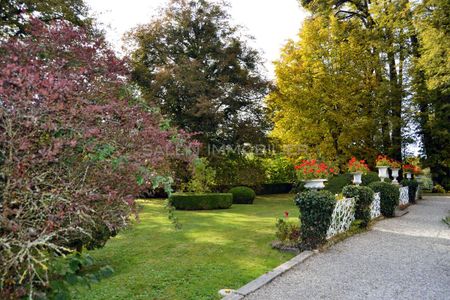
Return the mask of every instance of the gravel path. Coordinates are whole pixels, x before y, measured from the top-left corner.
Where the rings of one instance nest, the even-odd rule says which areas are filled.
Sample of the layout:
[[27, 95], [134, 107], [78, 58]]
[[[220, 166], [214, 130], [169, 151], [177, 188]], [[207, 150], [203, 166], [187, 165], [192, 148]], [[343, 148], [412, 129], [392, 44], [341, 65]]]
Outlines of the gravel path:
[[309, 259], [245, 298], [258, 300], [267, 299], [283, 300], [288, 299], [443, 299], [450, 300], [450, 229], [441, 220], [450, 209], [450, 197], [428, 197], [409, 208], [409, 213], [399, 218], [381, 220], [375, 225], [372, 231], [354, 236]]

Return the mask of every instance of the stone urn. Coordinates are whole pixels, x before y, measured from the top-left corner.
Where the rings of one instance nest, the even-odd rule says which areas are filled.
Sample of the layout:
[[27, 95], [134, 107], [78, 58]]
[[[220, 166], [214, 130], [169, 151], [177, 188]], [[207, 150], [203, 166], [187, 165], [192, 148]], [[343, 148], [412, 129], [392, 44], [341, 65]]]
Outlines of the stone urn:
[[328, 181], [326, 180], [328, 179], [312, 179], [310, 180], [306, 180], [304, 181], [305, 185], [305, 188], [310, 189], [314, 189], [319, 190], [325, 188], [324, 182]]
[[389, 166], [378, 166], [376, 167], [378, 170], [378, 175], [382, 182], [387, 178], [389, 177], [388, 174], [388, 170]]
[[407, 179], [412, 179], [412, 173], [409, 172], [405, 172], [405, 175]]
[[399, 172], [400, 168], [391, 168], [392, 172], [392, 177], [394, 178], [392, 182], [393, 184], [397, 184], [397, 185], [399, 184], [397, 179], [399, 175]]
[[358, 185], [360, 185], [362, 182], [362, 174], [364, 173], [360, 172], [353, 172], [351, 173], [353, 176], [353, 184]]

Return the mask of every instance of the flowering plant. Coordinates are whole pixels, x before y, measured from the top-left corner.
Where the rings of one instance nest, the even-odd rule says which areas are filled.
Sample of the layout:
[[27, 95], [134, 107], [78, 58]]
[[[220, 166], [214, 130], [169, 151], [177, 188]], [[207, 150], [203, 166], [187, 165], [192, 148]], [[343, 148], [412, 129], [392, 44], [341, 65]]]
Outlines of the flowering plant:
[[411, 164], [406, 164], [401, 168], [403, 168], [403, 172], [408, 173], [414, 173], [415, 166]]
[[289, 212], [285, 210], [284, 214], [284, 218], [278, 218], [276, 224], [276, 232], [275, 234], [277, 238], [277, 242], [282, 246], [286, 246], [290, 247], [297, 246], [299, 242], [300, 236], [300, 228], [298, 220], [293, 222], [289, 221], [288, 216], [289, 218]]
[[401, 168], [402, 164], [399, 162], [395, 160], [391, 159], [390, 162], [390, 167], [393, 168]]
[[422, 169], [418, 166], [415, 166], [414, 169], [414, 174], [417, 175], [421, 174], [422, 173]]
[[378, 155], [377, 159], [376, 160], [376, 165], [377, 167], [384, 166], [391, 166], [391, 160], [388, 156], [384, 155]]
[[418, 166], [417, 166], [410, 164], [405, 164], [407, 165], [403, 165], [403, 172], [407, 173], [411, 173], [417, 175], [422, 173], [422, 169]]
[[349, 160], [348, 165], [348, 171], [352, 173], [355, 172], [361, 172], [365, 174], [369, 171], [370, 171], [368, 166], [365, 162], [364, 160], [358, 160], [354, 157], [353, 157]]
[[325, 178], [329, 176], [334, 174], [338, 174], [339, 170], [337, 167], [329, 165], [323, 162], [319, 162], [314, 159], [312, 160], [305, 160], [300, 164], [295, 166], [296, 173], [298, 180], [307, 180]]

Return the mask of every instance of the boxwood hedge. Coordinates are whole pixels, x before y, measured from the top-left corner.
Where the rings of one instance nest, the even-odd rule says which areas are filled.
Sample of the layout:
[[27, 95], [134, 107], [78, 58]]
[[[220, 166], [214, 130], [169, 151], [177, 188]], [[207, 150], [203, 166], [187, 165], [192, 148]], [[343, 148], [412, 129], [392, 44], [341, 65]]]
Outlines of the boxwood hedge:
[[398, 187], [392, 184], [385, 182], [372, 182], [369, 186], [375, 193], [380, 192], [380, 209], [382, 214], [386, 217], [394, 217], [395, 208], [399, 203], [399, 199], [400, 193]]
[[404, 179], [401, 181], [401, 185], [405, 187], [408, 187], [408, 191], [409, 203], [413, 204], [416, 203], [416, 193], [419, 186], [419, 182], [417, 180], [413, 179], [409, 180], [408, 179]]
[[243, 186], [239, 186], [231, 189], [229, 191], [233, 196], [233, 203], [236, 204], [252, 204], [254, 200], [256, 195], [254, 190], [248, 187]]
[[350, 174], [346, 173], [344, 174], [340, 174], [332, 177], [327, 180], [329, 181], [324, 184], [326, 185], [325, 190], [329, 191], [333, 194], [340, 194], [344, 186], [349, 185], [352, 183], [352, 178], [354, 177]]
[[360, 224], [361, 227], [367, 227], [371, 219], [371, 214], [370, 207], [372, 203], [374, 197], [374, 193], [372, 189], [368, 187], [362, 186], [349, 185], [344, 187], [342, 192], [344, 196], [350, 198], [355, 198], [356, 202], [355, 214], [355, 218], [362, 221]]
[[201, 210], [224, 209], [229, 208], [233, 202], [233, 195], [230, 193], [174, 193], [169, 197], [169, 201], [171, 205], [180, 210]]
[[275, 194], [279, 194], [288, 193], [292, 190], [293, 184], [291, 183], [270, 183], [268, 184], [262, 184], [260, 190], [255, 192], [261, 195]]
[[301, 216], [301, 226], [300, 230], [301, 234], [301, 242], [299, 246], [302, 250], [311, 250], [324, 243], [326, 239], [326, 234], [332, 219], [332, 215], [336, 201], [335, 195], [328, 191], [322, 191], [309, 190], [296, 194], [295, 203], [299, 208]]
[[363, 174], [362, 177], [362, 186], [368, 186], [370, 183], [375, 182], [380, 182], [380, 178], [378, 177], [378, 173], [376, 172], [368, 172], [367, 174]]

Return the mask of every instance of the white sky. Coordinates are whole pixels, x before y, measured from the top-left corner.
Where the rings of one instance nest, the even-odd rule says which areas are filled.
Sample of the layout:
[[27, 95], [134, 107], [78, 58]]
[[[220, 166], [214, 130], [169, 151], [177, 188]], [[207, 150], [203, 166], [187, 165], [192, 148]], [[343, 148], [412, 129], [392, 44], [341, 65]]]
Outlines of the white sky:
[[[231, 6], [230, 13], [234, 23], [242, 26], [246, 29], [245, 33], [255, 37], [255, 41], [251, 44], [261, 52], [266, 62], [265, 66], [268, 71], [269, 78], [273, 78], [273, 66], [272, 62], [278, 59], [281, 47], [285, 44], [288, 39], [295, 39], [302, 23], [307, 14], [299, 5], [298, 0], [229, 0]], [[169, 0], [86, 0], [94, 15], [107, 31], [107, 38], [113, 45], [116, 49], [120, 50], [122, 46], [122, 35], [137, 25], [148, 23], [156, 13], [158, 8], [165, 4]]]

